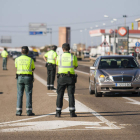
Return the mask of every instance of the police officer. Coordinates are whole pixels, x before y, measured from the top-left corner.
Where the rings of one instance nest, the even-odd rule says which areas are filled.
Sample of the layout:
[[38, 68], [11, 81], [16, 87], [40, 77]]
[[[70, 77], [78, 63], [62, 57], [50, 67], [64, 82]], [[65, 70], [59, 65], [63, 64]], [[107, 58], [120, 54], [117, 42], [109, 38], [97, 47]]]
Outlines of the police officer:
[[54, 90], [55, 88], [54, 89], [54, 84], [56, 69], [56, 61], [57, 55], [56, 50], [57, 46], [53, 45], [52, 47], [51, 45], [51, 50], [46, 53], [43, 57], [43, 59], [46, 60], [44, 61], [48, 63], [46, 63], [47, 71], [47, 86], [48, 90]]
[[77, 59], [78, 58], [70, 53], [69, 52], [70, 48], [69, 44], [66, 43], [62, 45], [62, 48], [64, 53], [58, 56], [56, 62], [57, 66], [58, 64], [57, 85], [57, 99], [56, 103], [57, 107], [56, 110], [56, 117], [60, 117], [61, 116], [61, 112], [63, 104], [63, 98], [66, 87], [67, 88], [69, 99], [69, 106], [70, 116], [73, 117], [77, 117], [77, 115], [75, 113], [75, 100], [74, 96], [75, 90], [75, 84], [77, 79], [77, 75], [75, 75], [75, 73], [74, 68], [75, 70], [78, 66]]
[[15, 62], [15, 66], [17, 69], [17, 75], [16, 73], [17, 77], [17, 109], [16, 114], [17, 116], [21, 116], [22, 112], [22, 103], [24, 90], [25, 88], [26, 96], [26, 110], [27, 116], [31, 116], [35, 115], [32, 111], [32, 96], [33, 80], [33, 72], [35, 68], [34, 62], [33, 59], [27, 56], [29, 51], [28, 47], [27, 46], [23, 46], [22, 49], [22, 55], [20, 57], [16, 58]]
[[5, 47], [3, 52], [2, 50], [1, 56], [3, 57], [3, 70], [7, 70], [7, 60], [8, 56], [7, 49]]

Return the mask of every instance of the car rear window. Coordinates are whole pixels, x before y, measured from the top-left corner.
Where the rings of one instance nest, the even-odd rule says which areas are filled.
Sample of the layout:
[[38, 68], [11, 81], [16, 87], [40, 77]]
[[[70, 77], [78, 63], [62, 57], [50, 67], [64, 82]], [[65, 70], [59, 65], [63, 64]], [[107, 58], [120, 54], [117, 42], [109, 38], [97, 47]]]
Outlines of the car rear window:
[[134, 58], [103, 58], [100, 60], [99, 67], [97, 68], [102, 69], [107, 69], [122, 68], [138, 68], [138, 64], [136, 62]]

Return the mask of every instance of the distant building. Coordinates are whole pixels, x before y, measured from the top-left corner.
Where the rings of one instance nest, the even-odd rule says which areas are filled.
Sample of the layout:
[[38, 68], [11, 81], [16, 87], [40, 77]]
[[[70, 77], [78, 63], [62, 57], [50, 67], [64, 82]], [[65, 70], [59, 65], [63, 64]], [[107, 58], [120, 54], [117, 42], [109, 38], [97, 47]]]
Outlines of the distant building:
[[77, 50], [85, 50], [86, 46], [85, 48], [85, 44], [82, 44], [80, 43], [75, 45], [77, 45]]
[[71, 31], [70, 27], [59, 27], [59, 46], [57, 47], [62, 47], [62, 44], [67, 43], [71, 44], [70, 43], [71, 39], [70, 37], [70, 33]]

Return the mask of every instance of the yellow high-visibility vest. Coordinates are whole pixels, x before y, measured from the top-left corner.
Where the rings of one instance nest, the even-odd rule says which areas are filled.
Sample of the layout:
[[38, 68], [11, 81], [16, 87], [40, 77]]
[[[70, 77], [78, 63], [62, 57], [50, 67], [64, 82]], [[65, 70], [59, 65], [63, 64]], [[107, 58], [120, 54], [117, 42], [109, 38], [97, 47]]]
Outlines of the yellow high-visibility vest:
[[51, 50], [44, 55], [46, 58], [47, 56], [47, 62], [50, 63], [55, 64], [56, 63], [55, 60], [56, 56], [57, 58], [57, 53], [55, 51]]
[[36, 68], [35, 67], [33, 59], [25, 55], [21, 55], [20, 57], [16, 58], [15, 62], [15, 66], [17, 69], [17, 74], [28, 74], [32, 75], [32, 70]]
[[4, 58], [6, 58], [8, 55], [7, 51], [3, 50], [5, 51], [2, 51], [1, 56]]
[[61, 73], [68, 74], [69, 71], [70, 73], [71, 74], [75, 74], [74, 68], [78, 66], [77, 60], [76, 56], [75, 56], [70, 53], [64, 53], [60, 55], [57, 57], [56, 63], [58, 66], [58, 73]]

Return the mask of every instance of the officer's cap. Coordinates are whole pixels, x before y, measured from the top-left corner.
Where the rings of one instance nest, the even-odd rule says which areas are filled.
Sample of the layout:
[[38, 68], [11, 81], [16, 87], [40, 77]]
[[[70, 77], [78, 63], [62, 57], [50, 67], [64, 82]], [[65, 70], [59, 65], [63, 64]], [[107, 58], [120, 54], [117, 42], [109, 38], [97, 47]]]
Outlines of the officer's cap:
[[70, 50], [70, 45], [68, 43], [64, 43], [62, 46], [62, 48], [66, 50]]

